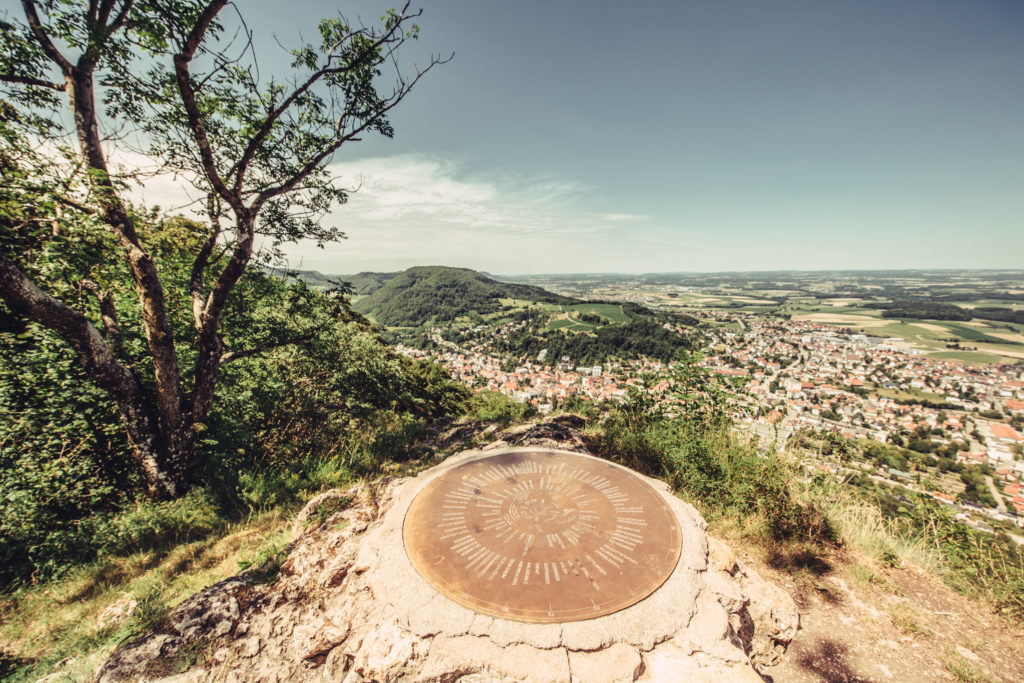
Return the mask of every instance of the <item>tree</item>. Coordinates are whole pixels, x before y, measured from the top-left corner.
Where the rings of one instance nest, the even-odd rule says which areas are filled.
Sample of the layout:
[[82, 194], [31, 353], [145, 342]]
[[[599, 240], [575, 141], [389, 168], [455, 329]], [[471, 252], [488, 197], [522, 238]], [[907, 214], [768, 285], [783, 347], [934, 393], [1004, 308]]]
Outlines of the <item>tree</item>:
[[[221, 328], [232, 294], [255, 255], [260, 236], [273, 254], [284, 243], [308, 238], [322, 243], [342, 237], [337, 228], [319, 222], [331, 207], [347, 200], [324, 166], [344, 143], [356, 141], [367, 131], [394, 136], [387, 116], [427, 71], [445, 60], [433, 56], [425, 67], [407, 75], [398, 68], [398, 49], [419, 34], [414, 22], [421, 12], [389, 11], [380, 28], [351, 25], [342, 18], [321, 21], [318, 44], [291, 49], [291, 71], [287, 79], [263, 79], [252, 47], [252, 35], [239, 16], [233, 34], [222, 19], [228, 0], [90, 0], [86, 3], [22, 0], [24, 19], [0, 18], [0, 79], [8, 101], [0, 103], [0, 170], [4, 187], [0, 212], [0, 298], [13, 315], [53, 330], [69, 345], [92, 380], [115, 400], [147, 491], [156, 498], [179, 497], [188, 487], [187, 469], [214, 398], [221, 366], [282, 344], [308, 341], [308, 332], [293, 338], [276, 337], [243, 349], [226, 345]], [[146, 237], [144, 214], [128, 200], [129, 182], [145, 178], [139, 172], [119, 173], [107, 156], [113, 140], [145, 153], [163, 172], [186, 178], [204, 199], [207, 228], [196, 242], [183, 297], [171, 292]], [[73, 231], [87, 231], [92, 238], [88, 259], [100, 270], [118, 261], [121, 270], [104, 281], [84, 278], [70, 287], [40, 266], [39, 253], [49, 254], [48, 265], [79, 257]], [[126, 283], [136, 297], [139, 320], [123, 321], [117, 297]], [[126, 349], [124, 331], [135, 324], [145, 333], [143, 349]], [[172, 320], [185, 307], [192, 331], [176, 336]], [[394, 70], [394, 86], [379, 92], [377, 84], [386, 69]]]

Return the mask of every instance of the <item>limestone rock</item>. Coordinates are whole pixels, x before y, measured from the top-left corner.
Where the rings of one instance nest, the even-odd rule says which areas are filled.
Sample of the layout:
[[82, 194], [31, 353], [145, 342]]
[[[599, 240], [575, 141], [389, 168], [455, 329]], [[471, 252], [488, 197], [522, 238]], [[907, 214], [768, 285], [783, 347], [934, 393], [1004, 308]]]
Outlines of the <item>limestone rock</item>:
[[709, 556], [708, 561], [712, 568], [730, 575], [734, 574], [738, 565], [738, 561], [733, 551], [722, 541], [709, 535], [707, 538]]
[[644, 666], [639, 650], [621, 642], [614, 644], [607, 648], [593, 652], [569, 652], [569, 668], [572, 683], [615, 683], [621, 681], [635, 681], [639, 676]]
[[118, 648], [103, 665], [95, 677], [101, 683], [109, 681], [137, 680], [151, 670], [166, 657], [177, 651], [181, 644], [181, 639], [171, 635], [162, 633], [151, 633], [133, 642], [127, 647]]
[[[296, 537], [275, 583], [258, 586], [245, 574], [223, 581], [184, 601], [156, 631], [117, 649], [96, 674], [99, 681], [155, 679], [168, 675], [182, 652], [201, 644], [210, 657], [172, 680], [291, 681], [515, 681], [760, 680], [754, 668], [778, 660], [799, 626], [799, 616], [788, 594], [741, 565], [723, 542], [706, 537], [706, 525], [694, 508], [670, 494], [662, 482], [648, 480], [678, 516], [684, 548], [676, 568], [662, 586], [644, 600], [617, 612], [594, 619], [560, 624], [523, 623], [479, 614], [442, 596], [421, 578], [405, 555], [401, 532], [405, 513], [417, 493], [437, 475], [467, 460], [495, 453], [481, 450], [465, 452], [414, 478], [397, 479], [335, 493], [319, 502], [344, 498], [352, 502], [318, 525], [296, 524]], [[563, 420], [500, 435], [508, 442], [554, 441], [577, 428]], [[582, 436], [572, 449], [582, 448]]]
[[326, 506], [335, 506], [339, 507], [349, 503], [351, 500], [345, 493], [336, 489], [331, 489], [316, 496], [306, 503], [306, 504], [296, 517], [293, 527], [293, 536], [297, 536], [301, 534], [312, 518], [320, 509]]
[[124, 599], [114, 603], [103, 610], [98, 617], [98, 624], [101, 629], [115, 625], [122, 622], [133, 614], [137, 608], [138, 602], [128, 594]]
[[791, 596], [779, 587], [765, 580], [750, 568], [741, 568], [739, 572], [739, 588], [749, 600], [743, 619], [749, 620], [748, 631], [748, 638], [744, 638], [744, 644], [753, 664], [758, 668], [778, 663], [785, 653], [788, 645], [796, 635], [800, 625], [800, 615]]

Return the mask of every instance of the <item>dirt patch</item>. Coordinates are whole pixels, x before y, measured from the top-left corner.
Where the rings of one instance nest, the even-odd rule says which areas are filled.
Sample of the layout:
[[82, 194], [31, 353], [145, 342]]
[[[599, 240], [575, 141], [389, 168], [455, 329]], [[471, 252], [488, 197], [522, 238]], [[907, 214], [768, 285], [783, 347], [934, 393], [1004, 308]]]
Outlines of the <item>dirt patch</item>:
[[801, 611], [801, 628], [781, 663], [762, 672], [776, 683], [822, 681], [954, 681], [950, 667], [974, 673], [975, 680], [1024, 681], [1024, 630], [994, 615], [986, 605], [956, 594], [933, 575], [913, 567], [880, 570], [866, 568], [847, 556], [834, 560], [829, 574], [799, 581], [757, 565], [757, 558], [743, 557], [765, 576], [791, 590]]

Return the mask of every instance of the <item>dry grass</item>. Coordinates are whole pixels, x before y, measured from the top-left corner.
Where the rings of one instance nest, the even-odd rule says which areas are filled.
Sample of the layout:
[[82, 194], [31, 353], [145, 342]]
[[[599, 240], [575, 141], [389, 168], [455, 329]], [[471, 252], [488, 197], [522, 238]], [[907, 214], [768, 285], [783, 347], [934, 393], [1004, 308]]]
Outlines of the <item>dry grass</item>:
[[[147, 628], [185, 598], [218, 581], [238, 573], [240, 564], [253, 561], [267, 545], [279, 545], [290, 533], [290, 514], [274, 510], [245, 521], [230, 525], [221, 534], [158, 552], [139, 553], [128, 556], [104, 558], [58, 583], [22, 589], [0, 601], [0, 677], [6, 680], [33, 680], [56, 670], [62, 674], [62, 680], [87, 680], [118, 643]], [[118, 623], [101, 624], [101, 614], [110, 607], [133, 601], [139, 603], [132, 615]]]
[[921, 623], [920, 617], [917, 613], [906, 601], [899, 602], [891, 606], [889, 613], [892, 624], [902, 633], [913, 638], [921, 637], [930, 635], [931, 631]]
[[942, 654], [942, 662], [945, 667], [953, 676], [955, 680], [961, 683], [990, 683], [991, 679], [977, 669], [962, 655], [955, 648], [949, 648]]
[[895, 520], [886, 518], [880, 509], [871, 504], [855, 500], [852, 496], [834, 492], [819, 499], [819, 504], [846, 546], [858, 551], [872, 562], [891, 567], [913, 564], [927, 571], [939, 573], [942, 568], [941, 560], [934, 550], [929, 547], [920, 536], [899, 529]]

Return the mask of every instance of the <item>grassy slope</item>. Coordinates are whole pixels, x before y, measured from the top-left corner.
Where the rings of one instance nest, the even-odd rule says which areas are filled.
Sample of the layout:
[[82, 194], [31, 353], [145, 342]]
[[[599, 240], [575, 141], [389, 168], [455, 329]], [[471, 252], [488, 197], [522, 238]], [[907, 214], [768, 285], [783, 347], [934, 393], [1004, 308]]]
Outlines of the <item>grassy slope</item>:
[[[905, 564], [958, 583], [967, 594], [981, 590], [946, 566], [930, 542], [886, 519], [877, 508], [833, 485], [799, 476], [800, 466], [784, 454], [761, 457], [750, 444], [726, 432], [709, 432], [686, 444], [657, 430], [645, 436], [627, 429], [611, 439], [592, 421], [586, 432], [606, 443], [607, 454], [644, 469], [670, 467], [660, 473], [674, 483], [682, 497], [695, 504], [708, 519], [712, 532], [727, 538], [740, 553], [753, 556], [796, 584], [795, 590], [821, 591], [822, 567], [839, 575], [860, 577], [876, 591], [891, 591], [884, 578]], [[74, 660], [63, 668], [71, 680], [84, 680], [121, 640], [148, 629], [178, 602], [207, 586], [277, 553], [288, 542], [295, 505], [270, 509], [200, 540], [122, 557], [110, 557], [78, 570], [63, 581], [25, 588], [0, 599], [0, 662], [0, 679], [33, 680], [53, 670], [55, 664], [71, 656]], [[105, 627], [100, 623], [104, 609], [135, 599], [141, 606], [127, 622]], [[834, 530], [839, 545], [821, 540], [824, 521]], [[976, 608], [986, 613], [992, 608], [982, 600]], [[507, 422], [481, 413], [474, 418]], [[522, 407], [505, 399], [503, 409]], [[511, 421], [522, 421], [526, 415], [514, 414]], [[707, 457], [709, 466], [694, 465]], [[650, 460], [652, 452], [660, 452], [657, 461]]]
[[[74, 660], [60, 668], [70, 680], [88, 680], [91, 673], [121, 641], [147, 630], [180, 601], [216, 582], [238, 573], [246, 564], [258, 564], [286, 544], [290, 536], [290, 509], [276, 508], [229, 526], [205, 539], [121, 557], [109, 557], [79, 569], [62, 581], [23, 588], [0, 600], [0, 680], [30, 681], [52, 672], [56, 664], [70, 657]], [[131, 618], [118, 623], [103, 619], [104, 610], [134, 601], [139, 604]]]

